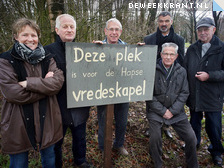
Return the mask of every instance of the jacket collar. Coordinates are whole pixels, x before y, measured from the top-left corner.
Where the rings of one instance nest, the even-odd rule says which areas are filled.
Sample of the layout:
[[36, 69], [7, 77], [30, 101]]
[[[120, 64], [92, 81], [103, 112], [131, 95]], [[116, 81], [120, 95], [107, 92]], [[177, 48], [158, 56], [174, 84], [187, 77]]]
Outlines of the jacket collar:
[[[125, 42], [120, 39], [118, 39], [118, 44], [127, 44]], [[106, 38], [102, 41], [105, 42], [106, 42], [108, 45], [107, 38]]]
[[[157, 68], [158, 69], [162, 69], [162, 65], [163, 67], [162, 62], [162, 58], [161, 58], [157, 59], [156, 69]], [[179, 63], [175, 60], [173, 64], [174, 64], [173, 70], [174, 69], [176, 69], [181, 67]]]
[[[211, 43], [211, 47], [209, 49], [206, 54], [207, 56], [207, 53], [214, 53], [219, 52], [219, 49], [220, 51], [223, 47], [224, 48], [223, 42], [220, 40], [219, 39], [216, 35], [213, 35], [213, 36], [210, 42]], [[200, 40], [198, 40], [193, 47], [196, 51], [196, 52], [200, 53], [201, 52], [201, 48], [202, 44]]]
[[[212, 44], [211, 45], [221, 46], [221, 48], [223, 44], [222, 43], [216, 35], [213, 35], [213, 36], [210, 42], [208, 42]], [[195, 43], [198, 45], [202, 45], [202, 44], [201, 40], [199, 40]]]
[[[63, 42], [58, 34], [57, 36], [56, 34], [56, 42], [60, 43], [63, 47], [64, 49], [65, 47], [65, 43], [67, 42]], [[75, 38], [74, 40], [71, 42], [75, 42]]]

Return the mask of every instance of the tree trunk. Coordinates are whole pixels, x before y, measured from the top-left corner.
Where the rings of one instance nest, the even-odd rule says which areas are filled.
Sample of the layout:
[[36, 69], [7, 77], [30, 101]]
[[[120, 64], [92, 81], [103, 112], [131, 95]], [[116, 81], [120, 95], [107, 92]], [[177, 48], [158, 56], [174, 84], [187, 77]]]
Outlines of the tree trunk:
[[53, 43], [55, 40], [55, 20], [57, 16], [64, 13], [64, 0], [47, 0], [49, 15], [50, 22], [51, 28], [51, 42]]

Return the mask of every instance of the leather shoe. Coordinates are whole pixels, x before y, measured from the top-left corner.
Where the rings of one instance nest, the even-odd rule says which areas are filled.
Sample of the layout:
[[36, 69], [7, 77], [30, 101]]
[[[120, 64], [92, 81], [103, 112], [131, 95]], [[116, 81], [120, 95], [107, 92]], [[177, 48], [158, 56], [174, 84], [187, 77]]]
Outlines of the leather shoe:
[[184, 143], [182, 146], [181, 144], [181, 149], [184, 150], [185, 150], [185, 146], [186, 146]]
[[169, 129], [165, 128], [167, 129], [164, 129], [164, 132], [167, 137], [171, 139], [173, 138], [173, 137]]
[[147, 130], [145, 132], [145, 136], [148, 137], [149, 137], [150, 133], [149, 128], [147, 128]]
[[122, 147], [117, 148], [113, 147], [113, 149], [117, 151], [122, 155], [127, 156], [129, 154], [127, 150], [122, 146]]
[[215, 165], [219, 167], [222, 167], [222, 160], [221, 156], [214, 156], [213, 159], [214, 166]]
[[198, 144], [196, 145], [197, 151], [200, 147], [200, 144]]
[[92, 168], [93, 166], [91, 164], [86, 161], [80, 165], [77, 165], [76, 168]]
[[213, 147], [211, 143], [208, 147], [208, 151], [212, 154], [213, 150]]

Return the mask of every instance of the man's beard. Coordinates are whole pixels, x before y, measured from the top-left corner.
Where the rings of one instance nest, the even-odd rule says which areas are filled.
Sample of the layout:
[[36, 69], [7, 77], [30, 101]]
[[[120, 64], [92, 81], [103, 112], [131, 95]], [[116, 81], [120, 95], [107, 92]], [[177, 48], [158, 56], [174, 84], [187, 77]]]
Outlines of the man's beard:
[[[167, 26], [162, 26], [160, 29], [161, 32], [167, 32], [168, 30]], [[165, 28], [165, 29], [164, 30], [164, 28]]]

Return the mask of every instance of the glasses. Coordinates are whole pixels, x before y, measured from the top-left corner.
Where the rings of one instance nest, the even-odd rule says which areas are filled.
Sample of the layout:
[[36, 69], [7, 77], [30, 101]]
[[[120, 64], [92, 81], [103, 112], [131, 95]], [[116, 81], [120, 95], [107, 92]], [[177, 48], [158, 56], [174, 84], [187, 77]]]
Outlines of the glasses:
[[162, 53], [163, 56], [168, 57], [168, 56], [172, 57], [172, 58], [176, 56], [176, 54], [172, 53], [171, 54], [167, 53]]
[[111, 28], [107, 29], [109, 28], [105, 28], [111, 32], [115, 32], [113, 31], [117, 32], [121, 30], [118, 28]]

